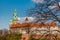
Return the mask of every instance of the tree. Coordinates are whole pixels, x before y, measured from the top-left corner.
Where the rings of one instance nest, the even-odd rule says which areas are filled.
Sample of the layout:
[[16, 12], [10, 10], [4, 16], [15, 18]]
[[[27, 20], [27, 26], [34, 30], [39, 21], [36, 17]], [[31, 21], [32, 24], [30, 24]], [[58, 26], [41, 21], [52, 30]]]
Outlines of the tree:
[[7, 34], [6, 36], [6, 40], [20, 40], [20, 36], [22, 35], [14, 34]]
[[33, 18], [34, 17], [38, 18], [36, 22], [35, 20], [36, 23], [40, 21], [41, 22], [45, 22], [50, 20], [55, 21], [56, 21], [60, 22], [60, 18], [57, 16], [60, 16], [58, 13], [60, 13], [60, 6], [58, 1], [56, 0], [44, 0], [44, 3], [39, 3], [35, 4], [35, 7], [30, 9], [29, 8], [28, 14], [29, 12], [28, 16], [31, 16], [31, 14]]
[[[37, 20], [33, 22], [38, 23], [39, 23], [39, 22], [43, 24], [44, 23], [49, 21], [50, 20], [55, 22], [55, 21], [60, 23], [60, 13], [59, 15], [60, 11], [60, 4], [58, 0], [44, 0], [44, 2], [42, 3], [36, 3], [34, 7], [29, 9], [28, 10], [28, 16], [31, 16], [37, 18], [34, 20]], [[50, 33], [50, 29], [49, 27], [49, 31]], [[49, 33], [49, 35], [50, 35], [50, 34]], [[55, 35], [55, 37], [56, 37], [56, 36]]]

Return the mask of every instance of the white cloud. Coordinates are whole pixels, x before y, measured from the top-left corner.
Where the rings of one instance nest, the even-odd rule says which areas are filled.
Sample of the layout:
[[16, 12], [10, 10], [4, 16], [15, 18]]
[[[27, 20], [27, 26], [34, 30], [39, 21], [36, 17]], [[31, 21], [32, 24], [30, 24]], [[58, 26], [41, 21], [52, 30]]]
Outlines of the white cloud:
[[[26, 18], [26, 17], [18, 17], [18, 23], [24, 23]], [[31, 22], [35, 19], [32, 17], [27, 17], [28, 18], [28, 22]]]
[[60, 7], [60, 3], [59, 1], [59, 5]]
[[44, 3], [44, 0], [32, 0], [33, 2], [38, 3]]

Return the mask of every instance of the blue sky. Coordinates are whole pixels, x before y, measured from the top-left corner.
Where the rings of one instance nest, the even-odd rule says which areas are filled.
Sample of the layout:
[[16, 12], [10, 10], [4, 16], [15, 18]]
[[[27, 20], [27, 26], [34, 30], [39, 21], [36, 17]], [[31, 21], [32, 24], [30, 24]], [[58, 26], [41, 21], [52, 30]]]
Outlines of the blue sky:
[[[15, 8], [17, 11], [18, 17], [24, 17], [28, 14], [26, 13], [27, 9], [28, 9], [32, 7], [34, 7], [34, 2], [31, 0], [0, 0], [0, 29], [8, 29], [9, 27], [9, 21], [11, 17], [12, 19], [14, 10]], [[37, 2], [39, 2], [38, 0]], [[36, 1], [35, 0], [35, 2], [36, 2]], [[42, 2], [42, 1], [41, 0], [41, 2]]]
[[0, 0], [0, 29], [8, 29], [9, 27], [9, 21], [10, 19], [13, 15], [14, 9], [18, 10], [17, 11], [18, 16], [21, 17], [25, 17], [27, 15], [26, 10], [34, 6], [34, 3], [30, 0]]

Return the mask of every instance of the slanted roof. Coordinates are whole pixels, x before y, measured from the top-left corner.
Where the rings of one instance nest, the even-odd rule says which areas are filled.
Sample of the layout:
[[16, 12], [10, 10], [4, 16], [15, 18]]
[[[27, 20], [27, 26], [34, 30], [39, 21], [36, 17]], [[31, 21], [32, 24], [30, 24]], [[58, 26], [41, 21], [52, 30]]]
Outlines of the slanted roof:
[[46, 24], [39, 23], [27, 22], [29, 23], [24, 23], [20, 24], [20, 23], [15, 24], [11, 24], [10, 26], [11, 28], [15, 28], [26, 27], [55, 27], [56, 25], [56, 23], [54, 22]]

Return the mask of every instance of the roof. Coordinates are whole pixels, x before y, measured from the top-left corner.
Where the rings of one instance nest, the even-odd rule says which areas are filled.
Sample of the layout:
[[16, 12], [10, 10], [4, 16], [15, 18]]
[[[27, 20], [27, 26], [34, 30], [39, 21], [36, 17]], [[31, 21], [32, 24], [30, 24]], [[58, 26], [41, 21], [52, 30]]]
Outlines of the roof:
[[10, 25], [10, 28], [16, 28], [25, 27], [30, 26], [26, 23], [22, 23], [24, 24], [14, 24]]
[[50, 27], [55, 27], [56, 25], [56, 23], [54, 22], [52, 22], [50, 23], [49, 24]]
[[27, 22], [29, 23], [24, 23], [20, 24], [20, 23], [15, 24], [11, 24], [10, 27], [11, 28], [15, 28], [26, 27], [55, 27], [56, 25], [56, 23], [54, 22], [46, 24], [39, 23]]

